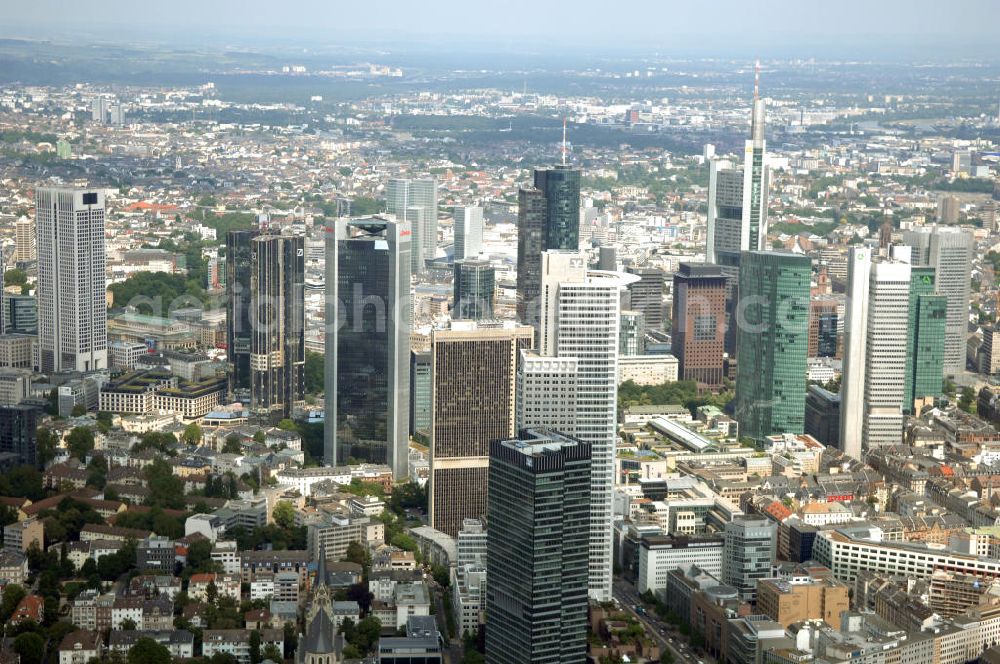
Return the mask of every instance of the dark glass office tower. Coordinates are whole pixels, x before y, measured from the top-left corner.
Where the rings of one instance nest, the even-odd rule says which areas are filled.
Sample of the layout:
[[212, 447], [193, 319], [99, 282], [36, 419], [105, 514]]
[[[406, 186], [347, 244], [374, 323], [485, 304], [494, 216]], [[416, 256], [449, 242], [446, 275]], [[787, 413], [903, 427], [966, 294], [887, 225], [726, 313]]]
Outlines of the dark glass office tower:
[[580, 170], [564, 165], [558, 165], [551, 168], [534, 170], [534, 186], [543, 193], [546, 200], [546, 221], [543, 237], [546, 250], [558, 249], [569, 250], [577, 250], [579, 245]]
[[548, 430], [526, 430], [518, 440], [496, 441], [490, 445], [489, 472], [487, 556], [490, 580], [487, 586], [486, 662], [501, 664], [544, 662], [575, 664], [586, 659], [586, 636], [591, 453], [590, 445]]
[[350, 459], [390, 465], [396, 478], [407, 475], [410, 348], [410, 254], [412, 234], [408, 223], [376, 217], [349, 220], [338, 220], [336, 228], [328, 228], [326, 274], [326, 393], [325, 462], [331, 465], [346, 463]]
[[257, 236], [251, 241], [250, 268], [250, 285], [253, 328], [251, 332], [250, 355], [251, 392], [250, 409], [255, 416], [274, 422], [291, 417], [294, 409], [302, 405], [304, 398], [304, 242], [302, 237], [267, 234]]
[[0, 453], [6, 453], [15, 455], [19, 464], [33, 465], [37, 464], [37, 431], [40, 418], [42, 414], [37, 407], [24, 404], [0, 407]]
[[533, 187], [520, 187], [518, 194], [518, 248], [517, 271], [517, 318], [523, 323], [537, 326], [540, 305], [539, 299], [541, 280], [541, 253], [544, 249], [543, 235], [546, 216], [546, 202], [543, 192]]
[[451, 314], [454, 319], [471, 320], [481, 320], [493, 318], [493, 309], [495, 285], [495, 272], [489, 261], [469, 259], [454, 262], [454, 307]]
[[24, 295], [9, 295], [5, 295], [6, 333], [38, 334], [38, 320], [37, 301], [34, 296]]
[[642, 312], [644, 316], [647, 329], [659, 331], [663, 331], [663, 318], [664, 274], [661, 269], [650, 267], [629, 267], [626, 271], [639, 277], [639, 281], [632, 283], [627, 287], [629, 299], [629, 309]]
[[564, 165], [558, 165], [551, 168], [536, 169], [534, 173], [534, 188], [522, 187], [519, 193], [518, 277], [517, 282], [518, 316], [520, 321], [537, 327], [541, 273], [541, 252], [548, 250], [577, 250], [579, 245], [580, 170]]
[[230, 367], [230, 375], [229, 388], [231, 393], [250, 389], [250, 354], [251, 336], [250, 311], [252, 295], [251, 290], [251, 242], [260, 232], [255, 230], [234, 230], [227, 233], [226, 240], [227, 345], [227, 351]]

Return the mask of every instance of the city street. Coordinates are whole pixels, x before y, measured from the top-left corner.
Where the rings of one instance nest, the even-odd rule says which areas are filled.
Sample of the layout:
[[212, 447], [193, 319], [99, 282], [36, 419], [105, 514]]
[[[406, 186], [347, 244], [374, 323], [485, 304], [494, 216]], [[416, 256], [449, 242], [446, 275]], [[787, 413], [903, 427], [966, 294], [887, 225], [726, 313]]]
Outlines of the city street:
[[644, 615], [635, 611], [635, 605], [641, 605], [641, 600], [634, 586], [620, 579], [615, 579], [613, 587], [613, 596], [621, 603], [623, 610], [634, 616], [647, 627], [647, 631], [655, 638], [661, 649], [668, 649], [674, 657], [676, 662], [694, 664], [700, 661], [709, 662], [710, 660], [696, 656], [687, 643], [682, 641], [680, 637], [671, 635], [667, 625], [656, 616], [648, 613]]

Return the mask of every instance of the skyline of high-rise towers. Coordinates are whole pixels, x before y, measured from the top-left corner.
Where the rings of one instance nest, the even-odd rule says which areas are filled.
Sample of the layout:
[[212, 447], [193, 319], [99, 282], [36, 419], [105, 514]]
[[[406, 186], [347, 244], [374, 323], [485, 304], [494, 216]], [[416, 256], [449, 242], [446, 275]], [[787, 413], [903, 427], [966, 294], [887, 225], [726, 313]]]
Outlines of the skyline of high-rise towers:
[[919, 266], [930, 266], [935, 269], [936, 293], [947, 296], [947, 311], [944, 356], [944, 369], [946, 374], [953, 375], [962, 373], [966, 368], [966, 345], [968, 333], [968, 315], [971, 287], [971, 269], [975, 246], [971, 233], [961, 228], [953, 227], [931, 226], [906, 231], [903, 236], [903, 242], [913, 248], [912, 263]]
[[727, 279], [726, 292], [724, 349], [730, 358], [737, 357], [739, 333], [736, 309], [739, 305], [740, 266], [743, 252], [770, 250], [766, 240], [768, 219], [769, 171], [765, 163], [766, 154], [765, 127], [765, 101], [760, 97], [758, 61], [755, 72], [751, 117], [750, 138], [744, 141], [743, 168], [737, 168], [731, 160], [714, 157], [709, 157], [709, 181], [707, 198], [705, 263], [718, 265]]
[[612, 542], [611, 538], [614, 453], [617, 436], [617, 379], [620, 321], [620, 301], [623, 289], [639, 279], [633, 275], [588, 269], [586, 255], [578, 251], [552, 251], [542, 252], [540, 316], [537, 353], [523, 352], [518, 387], [518, 428], [545, 427], [574, 437], [592, 445], [592, 473], [590, 527], [590, 597], [605, 602], [611, 595]]
[[250, 240], [250, 291], [253, 297], [251, 304], [250, 371], [250, 411], [257, 417], [275, 422], [292, 417], [293, 411], [304, 404], [304, 239], [300, 236], [265, 233]]
[[859, 459], [865, 450], [902, 443], [905, 415], [917, 413], [921, 404], [931, 403], [942, 393], [946, 308], [946, 296], [935, 294], [935, 268], [928, 266], [915, 266], [912, 262], [916, 250], [904, 245], [889, 245], [880, 256], [870, 247], [851, 248], [848, 263], [848, 280], [840, 424], [840, 446], [848, 454]]
[[70, 371], [85, 372], [107, 369], [107, 293], [105, 233], [105, 196], [103, 190], [39, 187], [35, 193], [38, 276], [38, 327], [39, 369], [45, 373]]
[[548, 250], [578, 251], [579, 245], [580, 185], [581, 174], [579, 169], [562, 164], [549, 168], [538, 168], [534, 171], [532, 187], [521, 187], [518, 193], [517, 311], [518, 320], [525, 324], [537, 326], [541, 283], [540, 269], [541, 253]]
[[325, 418], [324, 461], [329, 465], [339, 465], [351, 459], [388, 464], [397, 478], [406, 477], [408, 465], [408, 428], [411, 312], [410, 281], [410, 250], [412, 234], [408, 222], [388, 218], [369, 217], [356, 219], [340, 219], [327, 232], [326, 247]]
[[386, 210], [388, 214], [395, 215], [397, 221], [409, 222], [412, 235], [410, 258], [411, 262], [411, 274], [418, 275], [426, 272], [426, 261], [434, 259], [437, 248], [438, 226], [438, 183], [435, 176], [416, 179], [393, 178], [386, 184]]

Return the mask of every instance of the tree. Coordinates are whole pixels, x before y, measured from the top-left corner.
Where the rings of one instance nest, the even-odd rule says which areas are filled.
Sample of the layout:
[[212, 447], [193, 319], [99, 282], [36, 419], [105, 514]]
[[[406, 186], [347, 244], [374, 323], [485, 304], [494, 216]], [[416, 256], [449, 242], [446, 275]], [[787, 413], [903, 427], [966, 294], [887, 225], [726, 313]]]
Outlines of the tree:
[[355, 634], [354, 644], [364, 653], [368, 653], [372, 651], [377, 643], [380, 635], [381, 627], [380, 621], [374, 617], [367, 617], [358, 622], [354, 630]]
[[171, 467], [163, 458], [157, 458], [144, 470], [150, 492], [147, 501], [149, 505], [162, 507], [170, 509], [184, 509], [184, 483], [182, 479], [173, 474]]
[[147, 637], [143, 637], [138, 639], [135, 643], [129, 650], [127, 658], [127, 664], [171, 664], [172, 659], [169, 651], [167, 647]]
[[260, 664], [260, 632], [254, 630], [250, 632], [250, 664]]
[[345, 560], [360, 565], [365, 568], [369, 566], [371, 561], [369, 553], [364, 545], [357, 541], [353, 541], [349, 543], [346, 551]]
[[254, 433], [253, 437], [253, 441], [256, 443], [261, 444], [265, 443], [266, 438], [265, 434], [263, 430], [259, 430]]
[[967, 386], [962, 389], [960, 398], [958, 404], [959, 408], [970, 413], [975, 414], [975, 409], [974, 405], [976, 400], [976, 395], [974, 389], [971, 387]]
[[260, 632], [252, 629], [249, 640], [249, 651], [251, 664], [258, 664], [261, 660], [261, 637]]
[[293, 420], [285, 418], [280, 420], [277, 425], [279, 429], [287, 431], [296, 431], [297, 428], [295, 423]]
[[282, 528], [287, 529], [294, 527], [295, 523], [295, 510], [293, 505], [287, 501], [279, 501], [275, 506], [273, 512], [273, 517], [275, 524]]
[[135, 621], [130, 618], [124, 618], [119, 624], [119, 629], [123, 631], [133, 631], [137, 629]]
[[4, 589], [2, 595], [2, 600], [0, 600], [0, 622], [6, 623], [18, 605], [26, 595], [26, 591], [19, 585], [15, 584], [8, 584]]
[[39, 427], [36, 433], [38, 462], [42, 467], [54, 458], [58, 440], [48, 427]]
[[240, 436], [234, 433], [226, 437], [222, 451], [223, 453], [240, 454], [242, 451], [242, 442]]
[[77, 404], [72, 408], [71, 413], [71, 417], [80, 417], [85, 416], [87, 412], [87, 408], [81, 404]]
[[369, 590], [367, 581], [363, 581], [358, 583], [353, 584], [347, 588], [346, 593], [347, 600], [357, 602], [362, 612], [366, 614], [369, 610], [374, 596]]
[[263, 650], [263, 659], [275, 662], [281, 662], [283, 659], [283, 655], [276, 645], [273, 643], [267, 643]]
[[27, 497], [33, 501], [39, 500], [47, 496], [43, 487], [43, 480], [41, 472], [28, 464], [15, 467], [5, 474], [0, 475], [0, 495]]
[[190, 445], [197, 445], [201, 442], [202, 436], [201, 428], [195, 423], [190, 423], [185, 428], [181, 437], [182, 441]]
[[309, 394], [318, 394], [324, 391], [325, 387], [325, 377], [324, 356], [313, 351], [305, 350], [304, 375], [305, 391]]
[[388, 506], [395, 513], [400, 517], [404, 517], [407, 510], [416, 509], [426, 512], [427, 508], [427, 491], [415, 482], [410, 481], [406, 481], [394, 487]]
[[283, 627], [283, 643], [285, 651], [284, 655], [287, 658], [292, 656], [292, 654], [296, 652], [298, 643], [298, 633], [295, 625], [289, 622], [286, 622]]
[[66, 439], [67, 448], [72, 456], [82, 460], [94, 449], [94, 435], [92, 430], [86, 427], [75, 427], [68, 435]]
[[14, 650], [20, 657], [21, 664], [41, 664], [44, 656], [45, 642], [42, 636], [36, 632], [25, 632], [16, 637], [13, 646]]
[[27, 282], [27, 275], [25, 271], [17, 268], [13, 268], [4, 272], [4, 286], [24, 286]]
[[450, 577], [449, 570], [447, 567], [440, 565], [432, 565], [432, 575], [437, 584], [446, 589], [450, 584]]

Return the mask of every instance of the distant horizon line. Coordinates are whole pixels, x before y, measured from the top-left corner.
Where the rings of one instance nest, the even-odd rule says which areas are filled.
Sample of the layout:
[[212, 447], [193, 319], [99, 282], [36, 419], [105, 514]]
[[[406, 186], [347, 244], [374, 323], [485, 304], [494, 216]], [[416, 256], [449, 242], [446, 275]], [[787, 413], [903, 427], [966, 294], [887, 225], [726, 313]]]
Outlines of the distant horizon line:
[[[153, 26], [124, 23], [42, 25], [13, 22], [0, 29], [0, 41], [74, 43], [82, 46], [114, 44], [189, 49], [193, 47], [221, 51], [244, 48], [251, 52], [265, 53], [290, 49], [306, 49], [304, 55], [317, 56], [328, 50], [351, 49], [390, 49], [397, 55], [410, 51], [424, 53], [430, 49], [442, 57], [461, 53], [518, 55], [517, 49], [527, 47], [539, 52], [554, 51], [564, 56], [597, 58], [610, 55], [622, 56], [633, 55], [691, 58], [707, 60], [802, 59], [857, 61], [876, 59], [901, 60], [918, 54], [923, 62], [975, 58], [981, 63], [1000, 60], [993, 50], [991, 36], [957, 38], [947, 33], [859, 33], [848, 35], [771, 32], [755, 32], [749, 41], [744, 33], [713, 33], [726, 47], [707, 47], [703, 32], [680, 32], [658, 37], [651, 35], [603, 35], [599, 47], [580, 34], [555, 35], [525, 34], [504, 36], [496, 34], [482, 35], [465, 31], [434, 31], [418, 35], [398, 29], [332, 31], [313, 27], [271, 26], [267, 29], [247, 26], [218, 29], [162, 24]], [[200, 37], [222, 38], [233, 43], [206, 44]], [[732, 41], [733, 37], [744, 37], [744, 42]]]

